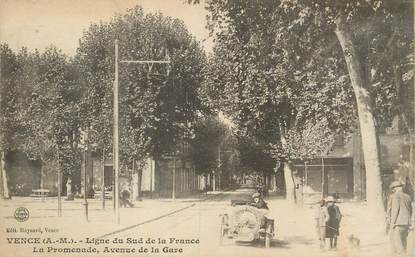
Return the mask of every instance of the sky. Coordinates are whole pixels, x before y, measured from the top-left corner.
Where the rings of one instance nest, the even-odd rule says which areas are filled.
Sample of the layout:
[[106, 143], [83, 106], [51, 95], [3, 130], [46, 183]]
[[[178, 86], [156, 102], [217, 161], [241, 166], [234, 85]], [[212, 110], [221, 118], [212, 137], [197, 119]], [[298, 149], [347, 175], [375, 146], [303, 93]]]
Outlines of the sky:
[[41, 51], [52, 44], [61, 49], [65, 53], [70, 56], [74, 55], [83, 31], [87, 29], [91, 23], [96, 23], [100, 21], [108, 21], [113, 17], [115, 13], [125, 13], [128, 8], [132, 8], [136, 5], [141, 5], [146, 13], [160, 11], [165, 15], [183, 20], [190, 32], [197, 40], [201, 41], [205, 49], [210, 52], [213, 44], [207, 29], [205, 28], [207, 11], [204, 8], [204, 4], [194, 5], [185, 4], [185, 0], [0, 0], [0, 42], [8, 44], [13, 50], [17, 50], [22, 47], [26, 47], [30, 50], [38, 49]]

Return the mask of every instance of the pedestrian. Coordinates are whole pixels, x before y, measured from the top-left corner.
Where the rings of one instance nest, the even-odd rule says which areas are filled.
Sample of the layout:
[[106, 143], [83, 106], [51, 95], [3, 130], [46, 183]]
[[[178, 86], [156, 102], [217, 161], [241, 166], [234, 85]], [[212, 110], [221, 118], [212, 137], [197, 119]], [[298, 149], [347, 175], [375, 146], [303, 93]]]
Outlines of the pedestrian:
[[269, 209], [266, 202], [262, 198], [260, 193], [257, 192], [252, 195], [252, 199], [250, 203], [249, 203], [250, 205], [255, 207], [259, 209], [264, 209], [268, 210]]
[[390, 228], [390, 239], [392, 251], [397, 254], [402, 254], [406, 253], [408, 232], [411, 226], [412, 207], [411, 200], [410, 196], [403, 192], [403, 184], [399, 181], [393, 181], [390, 186], [392, 193], [388, 202], [387, 215], [387, 222]]
[[329, 217], [326, 223], [326, 238], [329, 238], [330, 244], [330, 246], [329, 250], [337, 250], [337, 238], [339, 235], [340, 226], [340, 222], [342, 218], [342, 215], [339, 208], [335, 203], [335, 200], [333, 196], [329, 196], [326, 198], [327, 208], [327, 212], [329, 216]]
[[316, 216], [316, 227], [319, 240], [320, 244], [320, 249], [325, 249], [326, 229], [326, 223], [327, 223], [329, 219], [329, 215], [327, 209], [326, 203], [324, 199], [322, 199], [318, 204]]
[[134, 207], [134, 204], [129, 201], [130, 196], [130, 192], [126, 189], [124, 189], [121, 193], [120, 199], [121, 201], [121, 207], [127, 207], [127, 205], [130, 207]]

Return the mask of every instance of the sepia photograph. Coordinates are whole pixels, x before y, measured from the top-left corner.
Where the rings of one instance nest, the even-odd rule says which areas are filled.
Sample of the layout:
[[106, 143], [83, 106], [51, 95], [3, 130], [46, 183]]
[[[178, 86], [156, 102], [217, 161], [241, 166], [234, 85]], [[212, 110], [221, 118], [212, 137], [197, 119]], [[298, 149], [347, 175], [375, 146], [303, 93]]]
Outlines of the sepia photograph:
[[414, 0], [0, 0], [0, 257], [118, 256], [237, 257], [415, 257], [415, 161]]

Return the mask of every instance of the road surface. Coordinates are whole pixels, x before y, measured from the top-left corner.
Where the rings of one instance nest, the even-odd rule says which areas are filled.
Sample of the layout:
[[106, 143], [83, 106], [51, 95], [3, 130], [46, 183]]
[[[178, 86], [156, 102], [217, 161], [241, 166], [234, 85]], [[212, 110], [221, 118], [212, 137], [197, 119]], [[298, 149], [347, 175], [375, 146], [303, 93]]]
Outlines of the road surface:
[[[166, 240], [168, 249], [165, 251], [177, 251], [177, 248], [182, 248], [183, 252], [179, 256], [273, 256], [310, 256], [338, 256], [333, 252], [322, 253], [318, 248], [318, 243], [316, 239], [312, 222], [313, 217], [306, 217], [307, 222], [300, 222], [290, 219], [290, 213], [285, 213], [288, 215], [275, 215], [278, 217], [285, 216], [284, 220], [276, 220], [276, 230], [277, 236], [272, 241], [270, 249], [265, 248], [263, 240], [252, 243], [237, 243], [231, 240], [225, 240], [223, 244], [219, 243], [220, 220], [219, 215], [229, 209], [231, 199], [249, 199], [253, 192], [253, 189], [237, 189], [239, 190], [219, 194], [210, 199], [197, 203], [193, 206], [150, 223], [144, 224], [128, 230], [112, 234], [107, 236], [109, 238], [119, 237], [124, 239], [129, 238], [150, 238], [157, 239], [153, 247], [163, 250], [165, 245], [158, 243], [158, 238]], [[277, 204], [270, 204], [270, 210], [276, 209], [286, 209], [284, 200], [277, 200]], [[175, 244], [176, 240], [187, 240], [192, 241], [187, 244]], [[290, 229], [291, 224], [299, 228]], [[295, 218], [302, 215], [298, 213], [295, 213]], [[301, 210], [295, 208], [292, 210], [301, 212]], [[197, 239], [199, 243], [194, 243]]]
[[[282, 257], [295, 256], [334, 256], [391, 257], [387, 239], [382, 231], [375, 231], [378, 223], [369, 216], [364, 203], [354, 202], [343, 203], [339, 205], [344, 216], [341, 226], [338, 251], [321, 251], [318, 244], [314, 218], [314, 209], [309, 206], [298, 206], [290, 204], [285, 199], [274, 197], [267, 199], [271, 214], [275, 218], [276, 236], [273, 240], [270, 248], [264, 248], [264, 241], [242, 244], [227, 240], [221, 246], [219, 239], [220, 215], [231, 208], [230, 199], [249, 199], [254, 190], [246, 188], [212, 195], [207, 198], [198, 196], [192, 199], [178, 199], [174, 201], [170, 199], [146, 199], [141, 202], [136, 202], [134, 208], [121, 208], [121, 224], [117, 225], [114, 221], [114, 214], [111, 200], [107, 204], [107, 208], [103, 211], [100, 200], [90, 200], [89, 222], [85, 220], [84, 211], [81, 199], [63, 202], [63, 216], [58, 218], [56, 209], [57, 203], [56, 198], [51, 198], [43, 202], [27, 198], [15, 198], [10, 201], [0, 201], [3, 219], [0, 227], [0, 256], [28, 256], [32, 255], [34, 247], [42, 247], [42, 245], [22, 244], [9, 244], [7, 238], [13, 237], [48, 237], [52, 238], [63, 237], [72, 238], [77, 242], [71, 245], [56, 243], [45, 246], [62, 247], [97, 247], [101, 252], [94, 256], [130, 256], [138, 254], [119, 254], [104, 253], [102, 249], [107, 245], [113, 250], [131, 248], [138, 250], [142, 247], [151, 252], [141, 253], [141, 256], [189, 256], [193, 257], [216, 256], [224, 257], [243, 256], [278, 256]], [[23, 206], [30, 210], [30, 219], [25, 222], [18, 222], [13, 216], [16, 209]], [[347, 238], [351, 234], [357, 235], [361, 240], [361, 249], [352, 249], [348, 243]], [[6, 232], [7, 228], [42, 229], [45, 233], [41, 234], [20, 232]], [[85, 242], [85, 238], [104, 240], [111, 242], [98, 245]], [[35, 256], [62, 256], [62, 253], [36, 253]], [[60, 230], [58, 233], [46, 233], [45, 228]], [[125, 243], [112, 243], [121, 238]], [[78, 254], [65, 254], [69, 256], [81, 256]], [[126, 244], [127, 239], [136, 240]], [[151, 253], [153, 248], [160, 251]], [[13, 255], [5, 255], [1, 253], [13, 253]]]

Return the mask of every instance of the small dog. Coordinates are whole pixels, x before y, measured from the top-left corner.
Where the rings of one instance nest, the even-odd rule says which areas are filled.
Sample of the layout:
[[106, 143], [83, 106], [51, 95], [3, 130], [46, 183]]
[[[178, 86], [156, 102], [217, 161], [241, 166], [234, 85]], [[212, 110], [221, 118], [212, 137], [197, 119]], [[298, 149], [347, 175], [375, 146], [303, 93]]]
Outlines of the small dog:
[[348, 236], [348, 241], [350, 246], [354, 249], [358, 249], [360, 246], [360, 239], [355, 236], [355, 235], [352, 234]]

